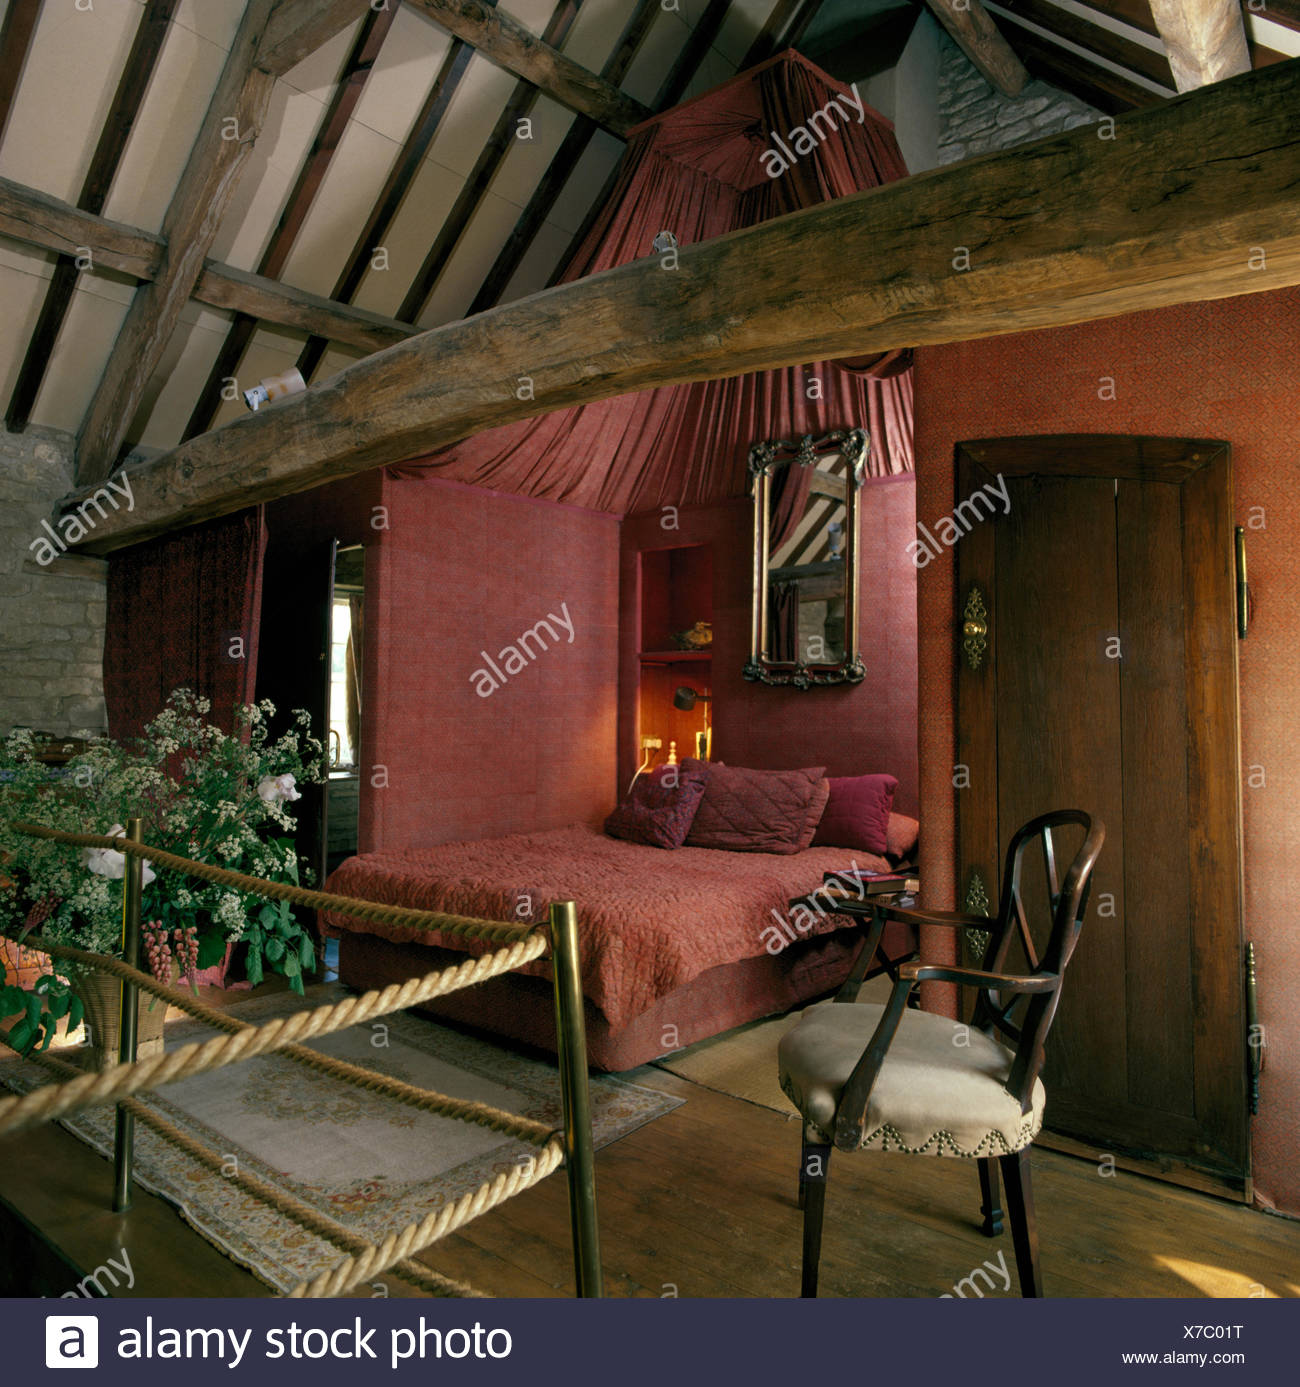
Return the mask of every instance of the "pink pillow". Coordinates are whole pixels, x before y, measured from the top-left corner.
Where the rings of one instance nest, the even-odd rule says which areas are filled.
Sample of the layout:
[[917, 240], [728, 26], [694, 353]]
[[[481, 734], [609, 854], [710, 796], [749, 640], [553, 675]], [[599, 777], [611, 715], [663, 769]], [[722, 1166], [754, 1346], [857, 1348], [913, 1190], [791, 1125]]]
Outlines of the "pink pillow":
[[610, 836], [667, 849], [679, 849], [689, 832], [705, 789], [705, 776], [701, 770], [683, 765], [662, 765], [637, 778], [627, 801], [614, 810], [605, 821], [604, 831]]
[[882, 856], [886, 854], [889, 816], [898, 782], [894, 776], [884, 774], [829, 779], [829, 800], [813, 840], [814, 845], [858, 849]]
[[789, 771], [771, 771], [729, 767], [720, 762], [701, 763], [689, 757], [682, 765], [706, 768], [707, 778], [704, 795], [686, 840], [688, 845], [742, 852], [768, 852], [789, 855], [809, 846], [829, 794], [821, 767]]
[[890, 812], [886, 834], [887, 844], [887, 856], [896, 859], [910, 857], [918, 844], [920, 822], [907, 816]]

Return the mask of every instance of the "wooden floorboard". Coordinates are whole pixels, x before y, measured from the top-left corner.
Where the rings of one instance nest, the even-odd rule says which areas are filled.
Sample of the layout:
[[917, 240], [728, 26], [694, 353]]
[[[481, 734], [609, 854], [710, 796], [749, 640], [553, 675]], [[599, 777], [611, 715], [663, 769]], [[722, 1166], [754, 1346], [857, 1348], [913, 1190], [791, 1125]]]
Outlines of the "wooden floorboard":
[[[668, 1072], [647, 1068], [627, 1077], [688, 1101], [598, 1153], [596, 1165], [607, 1295], [624, 1297], [786, 1297], [798, 1293], [800, 1220], [795, 1198], [799, 1126], [776, 1112], [696, 1086]], [[1035, 1148], [1033, 1162], [1046, 1293], [1054, 1297], [1300, 1296], [1300, 1223], [1121, 1171], [1108, 1176], [1100, 1163]], [[999, 1295], [1018, 1294], [1009, 1237], [988, 1240], [978, 1232], [978, 1185], [972, 1164], [955, 1160], [835, 1153], [828, 1196], [821, 1293], [828, 1296], [941, 1296], [985, 1264]], [[0, 1194], [70, 1262], [89, 1270], [127, 1246], [138, 1274], [130, 1295], [251, 1296], [269, 1294], [268, 1288], [220, 1254], [163, 1202], [141, 1193], [128, 1215], [109, 1213], [109, 1165], [59, 1127], [0, 1140]], [[572, 1286], [567, 1191], [558, 1173], [432, 1248], [421, 1261], [499, 1297], [568, 1296]], [[386, 1274], [358, 1294], [408, 1296], [410, 1289]]]

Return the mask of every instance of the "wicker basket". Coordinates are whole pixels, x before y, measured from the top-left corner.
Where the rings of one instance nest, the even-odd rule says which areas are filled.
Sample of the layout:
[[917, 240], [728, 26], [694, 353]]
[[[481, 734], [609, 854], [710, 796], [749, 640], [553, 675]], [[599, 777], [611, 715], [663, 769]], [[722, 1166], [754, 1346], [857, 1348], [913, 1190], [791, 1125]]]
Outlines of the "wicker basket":
[[[121, 995], [121, 983], [115, 976], [97, 971], [91, 971], [72, 979], [74, 989], [84, 1006], [88, 1045], [88, 1064], [91, 1069], [104, 1070], [119, 1062]], [[168, 1005], [162, 1000], [141, 992], [137, 994], [137, 1059], [146, 1059], [162, 1053], [164, 1048], [164, 1027]]]

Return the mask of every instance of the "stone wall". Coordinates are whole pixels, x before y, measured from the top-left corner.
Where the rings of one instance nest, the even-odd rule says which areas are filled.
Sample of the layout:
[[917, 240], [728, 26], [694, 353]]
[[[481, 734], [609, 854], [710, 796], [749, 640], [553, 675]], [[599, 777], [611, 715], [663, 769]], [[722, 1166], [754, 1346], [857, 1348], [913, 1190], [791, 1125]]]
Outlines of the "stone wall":
[[102, 561], [67, 557], [41, 567], [30, 545], [44, 534], [40, 522], [49, 517], [54, 503], [72, 488], [72, 437], [53, 430], [30, 426], [22, 435], [0, 430], [0, 735], [16, 724], [62, 736], [106, 728], [102, 674], [106, 597], [105, 565]]
[[941, 36], [939, 63], [938, 106], [939, 113], [938, 162], [945, 165], [982, 153], [1004, 149], [1104, 118], [1102, 112], [1040, 80], [1032, 80], [1017, 98], [1006, 97], [990, 85], [946, 34]]

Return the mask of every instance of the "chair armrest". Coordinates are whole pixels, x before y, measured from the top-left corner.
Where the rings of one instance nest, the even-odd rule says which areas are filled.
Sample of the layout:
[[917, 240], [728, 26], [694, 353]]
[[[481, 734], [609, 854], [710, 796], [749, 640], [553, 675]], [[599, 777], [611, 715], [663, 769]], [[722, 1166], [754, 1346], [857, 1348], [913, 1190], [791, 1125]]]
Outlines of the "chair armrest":
[[899, 966], [899, 977], [913, 983], [939, 981], [959, 983], [997, 990], [1029, 994], [1039, 994], [1053, 992], [1060, 985], [1060, 975], [1056, 973], [1045, 973], [1026, 975], [1005, 974], [949, 965], [906, 962]]
[[996, 924], [996, 919], [992, 917], [940, 910], [922, 910], [909, 907], [897, 907], [881, 906], [882, 911], [893, 919], [898, 919], [909, 923], [951, 927], [955, 928], [968, 927], [987, 930]]
[[1000, 990], [1037, 994], [1053, 992], [1060, 984], [1060, 974], [1010, 975], [952, 966], [912, 962], [902, 964], [889, 1001], [867, 1046], [846, 1082], [835, 1116], [834, 1146], [850, 1151], [860, 1146], [869, 1099], [906, 1008], [908, 996], [919, 981], [951, 981]]
[[835, 1115], [834, 1146], [849, 1151], [860, 1146], [866, 1111], [870, 1095], [905, 1010], [908, 997], [916, 983], [913, 979], [903, 977], [900, 968], [900, 975], [875, 1031], [845, 1084]]

